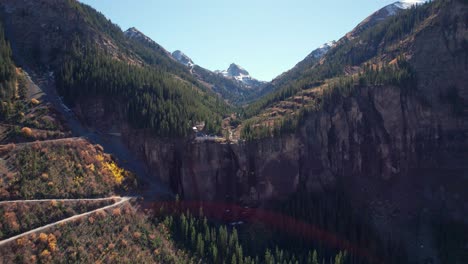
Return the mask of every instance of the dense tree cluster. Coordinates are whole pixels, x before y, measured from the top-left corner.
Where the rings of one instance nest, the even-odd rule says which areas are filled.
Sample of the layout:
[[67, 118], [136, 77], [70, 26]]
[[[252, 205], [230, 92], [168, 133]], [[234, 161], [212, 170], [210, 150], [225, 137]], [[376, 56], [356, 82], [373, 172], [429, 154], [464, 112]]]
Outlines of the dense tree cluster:
[[257, 124], [255, 120], [248, 120], [243, 123], [243, 128], [241, 131], [241, 138], [248, 141], [267, 138], [280, 136], [286, 134], [295, 133], [298, 126], [298, 122], [302, 119], [305, 112], [305, 108], [299, 111], [298, 116], [292, 116], [283, 118], [275, 121], [272, 127], [265, 124]]
[[108, 55], [93, 48], [81, 49], [82, 44], [77, 39], [71, 49], [70, 56], [65, 60], [56, 77], [58, 91], [62, 94], [67, 102], [73, 104], [79, 99], [98, 95], [116, 99], [121, 107], [128, 116], [129, 122], [137, 128], [145, 128], [152, 129], [159, 136], [184, 136], [188, 134], [194, 122], [205, 121], [207, 130], [213, 132], [220, 132], [221, 114], [224, 110], [224, 104], [215, 97], [202, 91], [197, 87], [166, 72], [152, 67], [140, 67], [113, 59]]
[[[272, 126], [257, 123], [256, 119], [251, 119], [244, 122], [241, 137], [246, 140], [252, 140], [277, 136], [295, 132], [299, 123], [300, 123], [306, 115], [321, 109], [332, 109], [344, 99], [357, 93], [364, 87], [373, 88], [385, 85], [391, 85], [407, 91], [416, 87], [417, 83], [417, 79], [415, 73], [403, 56], [399, 56], [392, 64], [381, 66], [367, 64], [363, 66], [363, 70], [354, 76], [343, 76], [329, 81], [319, 99], [313, 107], [306, 107], [299, 109], [296, 115], [288, 116], [276, 121]], [[281, 96], [285, 97], [283, 100], [287, 99], [287, 95], [294, 94], [293, 90], [286, 89], [281, 91]], [[449, 98], [454, 98], [452, 94]]]
[[75, 0], [66, 0], [66, 5], [75, 10], [78, 15], [83, 19], [84, 24], [90, 26], [96, 30], [96, 31], [104, 33], [110, 36], [114, 40], [115, 40], [117, 44], [122, 46], [125, 41], [125, 37], [120, 29], [117, 25], [113, 23], [103, 15], [88, 5], [79, 2]]
[[2, 119], [6, 119], [9, 115], [11, 111], [13, 101], [14, 101], [17, 94], [15, 89], [16, 79], [15, 66], [12, 60], [12, 53], [9, 42], [5, 39], [3, 27], [0, 23], [0, 96], [1, 104], [0, 115]]
[[[254, 252], [247, 254], [241, 238], [236, 228], [229, 228], [224, 225], [220, 225], [209, 222], [203, 215], [203, 211], [201, 208], [198, 213], [194, 214], [189, 211], [183, 212], [179, 211], [173, 212], [165, 217], [164, 224], [169, 227], [172, 232], [173, 239], [181, 246], [199, 258], [205, 263], [211, 263], [216, 264], [220, 263], [245, 264], [261, 263], [272, 264], [278, 263], [291, 264], [305, 263], [310, 264], [326, 263], [333, 264], [343, 264], [347, 258], [347, 253], [341, 251], [332, 257], [326, 259], [318, 255], [317, 251], [308, 249], [302, 252], [295, 253], [272, 246], [272, 248], [266, 246], [260, 250], [256, 246]], [[161, 210], [162, 215], [168, 214], [162, 208]], [[249, 243], [255, 243], [261, 239], [256, 240]]]
[[[74, 104], [79, 100], [91, 96], [98, 96], [107, 97], [114, 105], [116, 112], [123, 113], [127, 116], [128, 120], [135, 128], [150, 129], [158, 136], [169, 137], [188, 136], [194, 123], [204, 121], [206, 125], [206, 130], [211, 133], [220, 133], [222, 118], [227, 106], [213, 93], [197, 82], [185, 67], [171, 59], [165, 50], [156, 43], [126, 37], [119, 27], [89, 6], [70, 0], [67, 4], [75, 10], [88, 28], [79, 30], [72, 40], [67, 40], [64, 46], [64, 51], [56, 71], [57, 88], [69, 104]], [[119, 54], [107, 51], [96, 45], [92, 38], [94, 30], [109, 37], [118, 48]]]

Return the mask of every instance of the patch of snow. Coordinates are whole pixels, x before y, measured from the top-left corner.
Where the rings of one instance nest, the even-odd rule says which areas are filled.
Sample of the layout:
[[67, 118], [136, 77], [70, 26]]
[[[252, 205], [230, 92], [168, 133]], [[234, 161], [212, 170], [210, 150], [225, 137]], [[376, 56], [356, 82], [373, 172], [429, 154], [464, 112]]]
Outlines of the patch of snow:
[[407, 9], [412, 7], [413, 6], [422, 4], [428, 1], [426, 0], [402, 0], [395, 3], [394, 4], [395, 6], [401, 9]]
[[322, 45], [311, 53], [309, 56], [313, 57], [317, 59], [319, 59], [325, 56], [328, 51], [333, 48], [336, 44], [336, 41], [331, 41]]

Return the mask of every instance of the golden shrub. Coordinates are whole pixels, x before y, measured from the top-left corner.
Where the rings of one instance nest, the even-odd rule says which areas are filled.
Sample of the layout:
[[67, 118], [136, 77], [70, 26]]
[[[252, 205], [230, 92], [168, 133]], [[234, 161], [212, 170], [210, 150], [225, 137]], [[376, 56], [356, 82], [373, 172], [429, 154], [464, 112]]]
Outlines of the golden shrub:
[[100, 161], [104, 161], [104, 159], [103, 155], [99, 154], [97, 155], [96, 156], [96, 160]]
[[41, 179], [45, 181], [47, 181], [49, 179], [49, 175], [46, 173], [42, 173], [41, 175]]
[[117, 166], [117, 164], [113, 162], [105, 162], [104, 165], [111, 173], [114, 178], [114, 179], [117, 184], [121, 184], [127, 174], [127, 172], [123, 169]]
[[49, 243], [55, 243], [57, 242], [56, 238], [54, 234], [49, 234], [47, 240]]
[[40, 255], [40, 257], [45, 258], [47, 258], [51, 255], [50, 252], [46, 249], [42, 251]]
[[55, 252], [57, 249], [57, 244], [55, 243], [48, 243], [48, 249], [49, 247], [50, 251]]
[[86, 166], [90, 171], [94, 172], [95, 171], [95, 167], [94, 164], [91, 164]]
[[43, 243], [47, 242], [48, 238], [47, 234], [43, 233], [40, 233], [39, 237], [39, 241]]
[[23, 127], [21, 130], [22, 134], [27, 137], [32, 137], [33, 135], [33, 133], [31, 129], [27, 127]]

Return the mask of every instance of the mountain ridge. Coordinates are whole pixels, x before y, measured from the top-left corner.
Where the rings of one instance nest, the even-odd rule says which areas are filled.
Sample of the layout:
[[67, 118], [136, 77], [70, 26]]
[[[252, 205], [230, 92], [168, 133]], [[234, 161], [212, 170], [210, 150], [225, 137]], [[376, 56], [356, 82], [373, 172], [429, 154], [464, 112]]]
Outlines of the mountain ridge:
[[236, 105], [241, 105], [247, 102], [255, 99], [255, 94], [265, 83], [252, 78], [246, 70], [234, 63], [229, 66], [228, 70], [220, 71], [212, 71], [204, 68], [198, 65], [187, 55], [179, 50], [177, 50], [172, 53], [172, 57], [190, 70], [191, 74], [204, 83], [211, 89], [229, 102]]

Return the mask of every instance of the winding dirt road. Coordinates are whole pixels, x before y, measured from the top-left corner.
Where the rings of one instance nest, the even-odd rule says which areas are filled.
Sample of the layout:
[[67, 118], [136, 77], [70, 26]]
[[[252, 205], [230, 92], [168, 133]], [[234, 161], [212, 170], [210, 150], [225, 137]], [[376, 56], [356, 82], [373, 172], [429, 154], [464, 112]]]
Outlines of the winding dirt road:
[[[120, 201], [110, 205], [103, 207], [84, 213], [80, 214], [52, 223], [37, 228], [23, 233], [4, 240], [0, 241], [0, 247], [10, 242], [15, 241], [20, 238], [34, 233], [42, 231], [60, 224], [63, 224], [69, 222], [74, 221], [94, 213], [107, 210], [111, 208], [116, 207], [123, 204], [127, 202], [131, 199], [136, 197], [110, 197], [108, 198], [98, 198], [98, 200], [115, 199], [120, 199]], [[73, 199], [76, 201], [83, 201], [92, 200], [96, 201], [96, 199]], [[60, 202], [60, 199], [55, 200]], [[44, 201], [43, 199], [38, 201]], [[21, 200], [16, 202], [22, 202]], [[35, 200], [36, 202], [39, 200]], [[53, 200], [55, 199], [50, 199]], [[23, 200], [26, 201], [28, 200]]]

